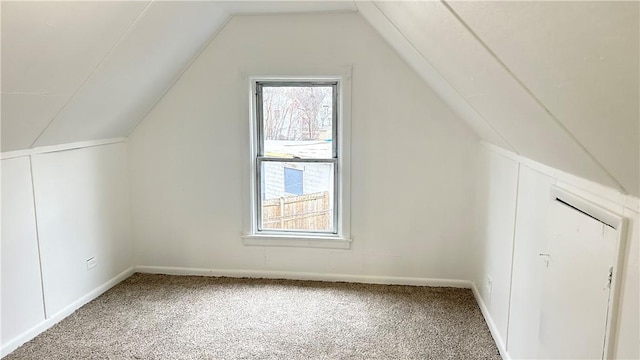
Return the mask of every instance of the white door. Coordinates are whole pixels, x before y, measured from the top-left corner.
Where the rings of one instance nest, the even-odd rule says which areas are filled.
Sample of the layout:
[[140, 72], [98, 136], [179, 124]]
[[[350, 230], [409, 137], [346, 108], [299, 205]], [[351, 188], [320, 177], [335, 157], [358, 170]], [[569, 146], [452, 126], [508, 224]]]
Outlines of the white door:
[[553, 359], [602, 359], [605, 340], [610, 293], [610, 270], [614, 264], [617, 232], [607, 225], [579, 211], [554, 200], [550, 214], [550, 235], [548, 243], [548, 256], [542, 254], [543, 262], [541, 266], [546, 267], [543, 278], [539, 335], [539, 357]]

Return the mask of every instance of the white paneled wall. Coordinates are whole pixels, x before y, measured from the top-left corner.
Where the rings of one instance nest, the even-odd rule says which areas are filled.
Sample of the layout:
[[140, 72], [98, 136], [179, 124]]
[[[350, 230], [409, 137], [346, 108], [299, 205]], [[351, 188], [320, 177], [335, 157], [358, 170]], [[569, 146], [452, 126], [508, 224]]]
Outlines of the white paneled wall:
[[[46, 310], [53, 315], [89, 292], [132, 266], [129, 207], [126, 150], [126, 144], [115, 144], [72, 151], [33, 155], [33, 172], [41, 254]], [[88, 271], [86, 260], [94, 256], [98, 265]]]
[[[476, 235], [477, 275], [474, 281], [480, 295], [481, 304], [493, 333], [504, 356], [512, 358], [537, 358], [540, 313], [534, 310], [540, 309], [542, 278], [538, 271], [541, 253], [545, 247], [548, 238], [551, 185], [556, 184], [603, 208], [626, 217], [630, 223], [623, 263], [619, 303], [613, 353], [615, 359], [636, 359], [640, 357], [638, 343], [640, 323], [640, 302], [638, 297], [639, 247], [637, 198], [625, 196], [593, 183], [560, 172], [490, 145], [482, 145], [481, 150], [481, 166], [478, 191], [478, 213], [477, 222], [479, 230]], [[487, 277], [493, 278], [492, 291], [487, 290]], [[513, 182], [517, 183], [517, 195], [514, 192]], [[500, 306], [494, 306], [496, 301], [500, 301]], [[496, 275], [496, 271], [503, 273]]]
[[31, 176], [30, 161], [29, 156], [1, 161], [2, 193], [1, 204], [2, 211], [1, 274], [1, 340], [3, 345], [43, 321], [45, 317], [43, 302], [35, 217]]
[[[127, 147], [125, 142], [71, 150], [27, 155], [2, 160], [2, 284], [2, 356], [63, 318], [131, 273], [133, 267], [127, 167]], [[87, 270], [86, 259], [93, 256], [98, 262], [94, 268]]]
[[481, 152], [478, 180], [479, 185], [475, 244], [478, 267], [473, 280], [477, 288], [492, 316], [492, 325], [501, 336], [495, 339], [497, 343], [504, 343], [508, 324], [509, 287], [503, 285], [511, 283], [511, 275], [514, 223], [516, 206], [519, 164], [514, 160], [503, 157], [492, 156], [487, 152]]
[[539, 255], [546, 247], [548, 232], [548, 214], [550, 210], [549, 191], [554, 181], [552, 177], [541, 173], [526, 166], [522, 165], [520, 169], [518, 192], [516, 227], [515, 237], [517, 241], [514, 247], [513, 263], [517, 264], [513, 268], [511, 294], [510, 325], [507, 333], [509, 354], [514, 358], [529, 358], [538, 351], [538, 330], [540, 319], [539, 312], [530, 311], [530, 309], [540, 309], [540, 295], [543, 289], [541, 275], [536, 270], [541, 260]]

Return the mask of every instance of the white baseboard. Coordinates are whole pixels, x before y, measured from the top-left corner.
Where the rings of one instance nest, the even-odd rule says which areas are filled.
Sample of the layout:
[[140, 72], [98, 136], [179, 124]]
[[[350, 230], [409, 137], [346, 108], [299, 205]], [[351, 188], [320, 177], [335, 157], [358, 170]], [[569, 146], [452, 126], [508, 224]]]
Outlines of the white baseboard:
[[497, 327], [494, 322], [475, 284], [476, 283], [471, 282], [471, 288], [478, 304], [481, 310], [481, 312], [489, 328], [491, 334], [497, 346], [501, 356], [505, 360], [512, 360], [508, 353], [504, 342], [498, 331]]
[[22, 345], [53, 326], [87, 303], [93, 300], [108, 290], [133, 274], [135, 268], [131, 267], [96, 288], [66, 307], [23, 333], [5, 344], [3, 344], [0, 350], [0, 357], [4, 357], [15, 350]]
[[135, 266], [134, 272], [157, 274], [178, 275], [213, 276], [219, 277], [280, 279], [303, 280], [325, 281], [334, 282], [346, 282], [376, 284], [424, 286], [443, 287], [471, 288], [472, 282], [465, 280], [424, 278], [412, 277], [380, 276], [365, 275], [335, 274], [298, 272], [260, 270], [242, 270], [210, 269], [175, 267], [143, 266]]

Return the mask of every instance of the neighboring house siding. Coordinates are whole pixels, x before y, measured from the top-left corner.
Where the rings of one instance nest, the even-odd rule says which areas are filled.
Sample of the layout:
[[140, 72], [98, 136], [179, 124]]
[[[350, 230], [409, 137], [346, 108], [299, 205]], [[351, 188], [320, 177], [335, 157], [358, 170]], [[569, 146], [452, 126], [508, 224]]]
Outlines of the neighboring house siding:
[[266, 163], [263, 170], [266, 180], [263, 186], [265, 199], [270, 199], [295, 195], [296, 194], [290, 194], [285, 191], [285, 185], [284, 168], [286, 167], [301, 170], [303, 171], [303, 192], [307, 194], [325, 191], [333, 188], [333, 183], [332, 169], [331, 165], [325, 164], [304, 165], [298, 164], [270, 163]]

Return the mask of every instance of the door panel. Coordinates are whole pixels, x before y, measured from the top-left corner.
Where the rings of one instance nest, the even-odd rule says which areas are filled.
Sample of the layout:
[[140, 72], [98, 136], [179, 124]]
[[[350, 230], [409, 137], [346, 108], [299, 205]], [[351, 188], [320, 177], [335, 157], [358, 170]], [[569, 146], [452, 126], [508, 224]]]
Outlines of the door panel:
[[538, 254], [547, 252], [547, 245], [549, 237], [549, 219], [550, 209], [553, 204], [548, 195], [554, 179], [550, 177], [525, 166], [521, 166], [518, 189], [516, 228], [514, 247], [513, 267], [507, 347], [508, 354], [514, 359], [538, 359], [538, 340], [542, 287], [546, 268], [543, 264], [545, 259]]
[[603, 354], [610, 290], [609, 285], [609, 269], [614, 264], [615, 246], [615, 237], [605, 235], [607, 226], [600, 222], [564, 204], [554, 201], [550, 213], [550, 235], [548, 245], [548, 255], [540, 256], [545, 259], [540, 266], [546, 267], [543, 277], [539, 337], [540, 345], [539, 354], [542, 358], [557, 359], [601, 359]]

